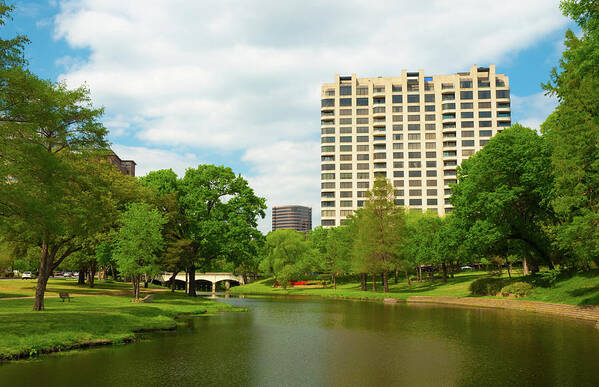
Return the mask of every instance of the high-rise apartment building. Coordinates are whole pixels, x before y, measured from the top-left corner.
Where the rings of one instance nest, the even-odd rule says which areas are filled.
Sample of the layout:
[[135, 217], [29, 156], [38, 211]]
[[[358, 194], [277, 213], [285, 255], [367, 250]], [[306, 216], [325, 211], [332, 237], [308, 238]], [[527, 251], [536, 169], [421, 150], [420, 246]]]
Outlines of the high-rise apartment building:
[[290, 205], [291, 206], [276, 206], [272, 208], [272, 230], [274, 231], [278, 229], [292, 229], [301, 232], [309, 232], [312, 228], [312, 210], [310, 207]]
[[421, 70], [417, 72], [402, 71], [399, 77], [357, 78], [355, 74], [348, 76], [336, 76], [335, 82], [321, 85], [321, 211], [323, 227], [342, 224], [347, 215], [365, 204], [366, 195], [377, 175], [385, 176], [394, 185], [396, 205], [437, 212], [442, 215], [451, 211], [449, 184], [456, 182], [456, 166], [484, 146], [492, 136], [511, 125], [509, 78], [503, 74], [496, 74], [495, 65], [487, 67], [472, 66], [470, 71], [447, 75], [428, 76]]

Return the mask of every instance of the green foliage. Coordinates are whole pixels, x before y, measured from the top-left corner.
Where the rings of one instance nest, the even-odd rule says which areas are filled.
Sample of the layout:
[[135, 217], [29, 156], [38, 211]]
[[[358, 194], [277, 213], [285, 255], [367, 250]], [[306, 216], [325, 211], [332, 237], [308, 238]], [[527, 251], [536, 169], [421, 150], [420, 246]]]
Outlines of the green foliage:
[[498, 278], [491, 278], [487, 277], [485, 278], [481, 278], [474, 281], [470, 284], [470, 291], [473, 295], [480, 296], [494, 296], [498, 294], [501, 290], [505, 284], [505, 280]]
[[523, 297], [528, 295], [532, 293], [534, 287], [530, 283], [524, 282], [515, 282], [510, 284], [503, 287], [500, 292], [502, 296], [506, 297], [512, 295], [519, 297]]
[[564, 44], [566, 48], [559, 62], [559, 70], [555, 68], [551, 72], [549, 84], [542, 85], [548, 93], [557, 97], [560, 103], [553, 114], [549, 116], [542, 126], [542, 130], [551, 145], [553, 152], [551, 161], [554, 175], [556, 196], [552, 204], [560, 221], [555, 231], [555, 245], [566, 255], [572, 256], [581, 267], [589, 267], [592, 260], [599, 266], [599, 173], [599, 70], [599, 11], [595, 0], [568, 0], [561, 3], [560, 7], [565, 15], [573, 19], [581, 29], [580, 38], [570, 29], [566, 33]]

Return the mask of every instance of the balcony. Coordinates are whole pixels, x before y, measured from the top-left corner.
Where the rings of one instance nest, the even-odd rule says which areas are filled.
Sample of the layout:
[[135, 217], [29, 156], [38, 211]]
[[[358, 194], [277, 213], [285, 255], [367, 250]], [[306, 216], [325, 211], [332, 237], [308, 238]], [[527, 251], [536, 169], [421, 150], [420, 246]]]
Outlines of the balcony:
[[457, 146], [457, 142], [455, 141], [444, 141], [443, 143], [443, 147], [444, 149], [449, 148], [456, 148]]
[[373, 121], [373, 126], [376, 127], [386, 126], [386, 119], [384, 118], [375, 118]]
[[498, 112], [497, 115], [498, 119], [501, 118], [506, 118], [511, 119], [511, 112], [507, 111], [509, 112]]
[[324, 109], [321, 113], [321, 117], [334, 117], [335, 115], [334, 111], [324, 111]]

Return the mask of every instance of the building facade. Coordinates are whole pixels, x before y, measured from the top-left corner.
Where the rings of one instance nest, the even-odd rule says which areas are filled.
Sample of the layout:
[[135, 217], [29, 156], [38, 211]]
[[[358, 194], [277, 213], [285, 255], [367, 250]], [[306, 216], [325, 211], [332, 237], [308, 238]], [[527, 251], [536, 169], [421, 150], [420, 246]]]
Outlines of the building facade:
[[113, 152], [108, 155], [108, 161], [116, 167], [121, 173], [125, 175], [129, 175], [135, 177], [135, 169], [136, 163], [132, 160], [121, 160], [119, 156]]
[[312, 228], [312, 210], [310, 207], [290, 205], [292, 206], [276, 206], [272, 208], [272, 230], [274, 231], [280, 229], [292, 229], [301, 232], [309, 232]]
[[364, 205], [366, 195], [377, 175], [385, 176], [394, 186], [396, 204], [410, 208], [436, 212], [441, 216], [451, 211], [449, 184], [456, 182], [456, 168], [459, 164], [484, 146], [492, 136], [511, 124], [509, 77], [495, 72], [495, 65], [487, 67], [472, 66], [469, 72], [461, 72], [456, 74], [427, 76], [422, 70], [415, 72], [402, 71], [401, 76], [393, 77], [363, 78], [336, 75], [335, 82], [323, 84], [321, 91], [321, 211], [322, 225], [327, 227], [340, 225], [355, 210]]

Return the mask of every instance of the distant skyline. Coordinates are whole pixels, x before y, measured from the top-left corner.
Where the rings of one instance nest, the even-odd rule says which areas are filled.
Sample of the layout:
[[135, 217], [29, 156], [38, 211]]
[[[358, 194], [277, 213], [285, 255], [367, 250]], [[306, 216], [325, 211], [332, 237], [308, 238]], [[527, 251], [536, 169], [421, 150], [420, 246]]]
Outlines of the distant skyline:
[[[22, 32], [33, 41], [26, 50], [32, 71], [46, 78], [65, 81], [72, 87], [88, 83], [96, 106], [105, 106], [104, 123], [111, 132], [109, 138], [120, 158], [136, 160], [138, 177], [155, 169], [172, 168], [182, 176], [186, 168], [202, 163], [222, 164], [245, 176], [259, 195], [267, 197], [268, 217], [259, 223], [262, 232], [271, 230], [270, 207], [293, 204], [311, 206], [314, 226], [320, 224], [320, 84], [334, 81], [335, 74], [349, 75], [355, 73], [360, 77], [399, 75], [402, 69], [433, 74], [449, 74], [470, 69], [470, 65], [496, 65], [497, 71], [510, 77], [513, 121], [536, 128], [556, 105], [542, 93], [540, 83], [548, 80], [550, 69], [556, 65], [561, 54], [564, 31], [571, 26], [558, 8], [558, 1], [537, 0], [475, 1], [387, 1], [373, 2], [343, 1], [314, 1], [290, 2], [272, 1], [218, 2], [73, 0], [65, 1], [18, 1], [13, 21], [1, 30], [3, 38]], [[390, 58], [382, 53], [395, 52]]]

